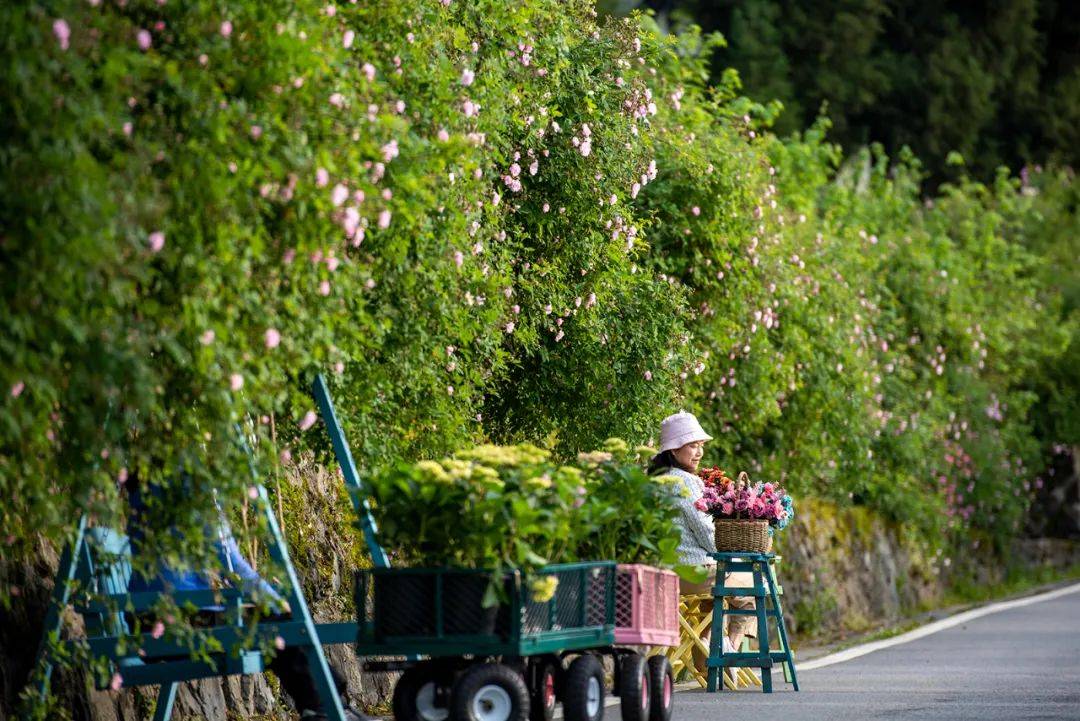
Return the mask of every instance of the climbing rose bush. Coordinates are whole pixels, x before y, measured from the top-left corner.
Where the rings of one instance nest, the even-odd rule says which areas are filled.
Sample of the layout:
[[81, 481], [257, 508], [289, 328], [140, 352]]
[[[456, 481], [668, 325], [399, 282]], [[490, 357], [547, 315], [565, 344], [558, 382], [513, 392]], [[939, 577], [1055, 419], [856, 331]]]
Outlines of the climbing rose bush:
[[326, 373], [361, 471], [445, 456], [477, 442], [536, 443], [560, 463], [615, 436], [646, 443], [665, 414], [685, 406], [716, 436], [707, 450], [717, 463], [781, 481], [792, 491], [868, 505], [937, 539], [986, 528], [1003, 541], [1017, 532], [1039, 479], [1040, 451], [1077, 440], [1072, 425], [1047, 421], [1069, 396], [1068, 350], [1078, 326], [1061, 277], [1076, 225], [1074, 178], [1066, 171], [961, 181], [924, 199], [916, 158], [886, 158], [874, 147], [846, 161], [827, 139], [827, 120], [785, 140], [768, 132], [779, 108], [742, 98], [734, 72], [712, 88], [702, 85], [717, 37], [661, 35], [647, 17], [601, 20], [588, 2], [258, 2], [57, 2], [4, 4], [0, 179], [0, 310], [2, 314], [0, 434], [0, 602], [11, 604], [22, 583], [7, 569], [33, 555], [41, 537], [59, 544], [83, 512], [96, 523], [122, 525], [126, 484], [186, 485], [172, 513], [149, 529], [149, 548], [197, 563], [215, 491], [228, 512], [242, 516], [254, 486], [292, 458], [328, 450], [309, 389], [315, 373]]
[[[558, 431], [557, 443], [567, 455], [616, 431], [644, 436], [657, 407], [670, 402], [685, 359], [683, 297], [642, 266], [629, 211], [607, 201], [620, 183], [649, 170], [646, 149], [626, 153], [632, 115], [623, 106], [646, 91], [640, 81], [619, 89], [598, 76], [634, 53], [632, 24], [602, 30], [587, 3], [533, 2], [525, 12], [455, 3], [320, 4], [316, 3], [68, 3], [8, 7], [1, 18], [14, 52], [6, 54], [4, 130], [10, 146], [2, 161], [6, 397], [0, 482], [9, 501], [0, 513], [13, 545], [29, 544], [35, 530], [60, 539], [80, 512], [117, 522], [119, 490], [130, 477], [159, 486], [185, 473], [192, 520], [182, 544], [197, 546], [213, 488], [227, 504], [239, 505], [253, 480], [239, 436], [255, 454], [256, 478], [306, 447], [322, 448], [321, 426], [307, 392], [315, 372], [326, 373], [361, 465], [442, 453], [481, 437], [536, 438]], [[600, 105], [578, 104], [580, 93], [592, 94]], [[149, 542], [179, 543], [161, 533]]]

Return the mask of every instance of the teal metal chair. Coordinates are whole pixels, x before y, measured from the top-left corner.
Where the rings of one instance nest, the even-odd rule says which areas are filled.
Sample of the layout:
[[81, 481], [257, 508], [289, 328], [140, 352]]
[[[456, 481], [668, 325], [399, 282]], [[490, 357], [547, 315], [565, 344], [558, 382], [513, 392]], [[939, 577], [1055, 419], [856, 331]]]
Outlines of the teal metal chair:
[[[304, 648], [327, 716], [332, 721], [344, 721], [344, 711], [321, 645], [355, 643], [358, 635], [357, 622], [315, 624], [266, 493], [252, 466], [259, 510], [264, 514], [270, 531], [269, 555], [287, 575], [287, 590], [284, 595], [291, 608], [292, 620], [252, 622], [245, 620], [245, 609], [251, 605], [240, 590], [168, 592], [177, 607], [224, 606], [227, 624], [199, 629], [206, 638], [215, 640], [227, 652], [211, 654], [209, 660], [192, 660], [190, 648], [145, 632], [133, 638], [124, 615], [152, 612], [166, 592], [127, 592], [131, 571], [131, 550], [127, 537], [112, 528], [90, 527], [85, 516], [79, 519], [73, 540], [62, 555], [38, 657], [35, 685], [42, 698], [47, 695], [53, 669], [52, 653], [62, 644], [69, 651], [84, 647], [93, 657], [104, 658], [125, 687], [160, 685], [153, 721], [165, 721], [171, 717], [178, 684], [184, 681], [264, 672], [267, 662], [258, 646], [268, 644]], [[359, 475], [321, 374], [313, 384], [313, 395], [321, 411], [347, 486], [360, 489]], [[387, 557], [377, 541], [377, 529], [366, 501], [357, 492], [350, 494], [375, 567], [388, 567]], [[86, 638], [61, 641], [64, 609], [70, 606], [84, 618]]]

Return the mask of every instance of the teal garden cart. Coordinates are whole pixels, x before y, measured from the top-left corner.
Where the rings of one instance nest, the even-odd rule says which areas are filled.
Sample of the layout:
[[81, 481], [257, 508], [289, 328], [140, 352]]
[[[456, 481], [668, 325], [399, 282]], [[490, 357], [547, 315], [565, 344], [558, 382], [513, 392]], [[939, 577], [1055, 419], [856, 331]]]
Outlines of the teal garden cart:
[[[357, 653], [367, 658], [367, 670], [402, 671], [393, 693], [393, 710], [396, 721], [551, 721], [559, 701], [567, 721], [601, 721], [604, 709], [605, 673], [602, 657], [612, 658], [613, 692], [620, 697], [624, 721], [669, 721], [673, 702], [671, 669], [663, 655], [647, 660], [629, 647], [617, 645], [617, 566], [611, 561], [549, 565], [528, 579], [515, 569], [494, 577], [491, 571], [449, 568], [390, 568], [377, 538], [377, 529], [323, 378], [315, 381], [314, 394], [356, 509], [375, 567], [356, 572], [355, 598], [358, 617]], [[555, 580], [552, 596], [537, 601], [530, 589], [537, 579]], [[482, 598], [494, 582], [501, 602], [485, 609]]]

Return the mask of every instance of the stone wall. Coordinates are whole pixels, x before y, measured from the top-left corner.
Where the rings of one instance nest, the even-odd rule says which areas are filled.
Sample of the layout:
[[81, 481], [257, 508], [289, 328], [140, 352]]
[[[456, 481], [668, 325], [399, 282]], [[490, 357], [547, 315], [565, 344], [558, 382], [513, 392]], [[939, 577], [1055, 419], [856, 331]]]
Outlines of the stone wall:
[[1062, 572], [1080, 567], [1080, 541], [1061, 539], [1014, 539], [1006, 551], [996, 551], [989, 539], [973, 536], [964, 547], [933, 548], [911, 530], [883, 519], [861, 507], [842, 508], [816, 499], [801, 499], [797, 519], [778, 537], [777, 552], [783, 555], [780, 578], [785, 590], [785, 613], [798, 639], [830, 638], [895, 623], [915, 613], [938, 607], [949, 598], [949, 592], [961, 586], [988, 593], [1016, 572]]
[[941, 565], [919, 541], [901, 527], [885, 522], [863, 508], [839, 509], [832, 504], [811, 499], [802, 499], [794, 522], [778, 537], [777, 550], [783, 557], [780, 575], [784, 586], [788, 612], [795, 635], [806, 637], [830, 631], [860, 631], [883, 622], [897, 619], [913, 608], [934, 603], [937, 598]]

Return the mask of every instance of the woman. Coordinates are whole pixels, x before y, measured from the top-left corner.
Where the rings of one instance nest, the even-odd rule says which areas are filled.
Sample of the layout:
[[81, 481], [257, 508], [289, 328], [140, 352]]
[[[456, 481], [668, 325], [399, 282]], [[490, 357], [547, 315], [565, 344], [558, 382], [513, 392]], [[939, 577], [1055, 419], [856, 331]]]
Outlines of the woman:
[[[713, 520], [710, 515], [697, 509], [693, 504], [704, 495], [704, 482], [695, 474], [702, 458], [704, 443], [712, 439], [702, 428], [694, 415], [681, 411], [664, 419], [661, 424], [661, 451], [650, 461], [649, 474], [667, 474], [679, 478], [689, 494], [678, 498], [681, 514], [677, 521], [681, 528], [682, 538], [678, 550], [682, 564], [703, 565], [709, 567], [709, 578], [703, 583], [691, 583], [680, 579], [680, 593], [685, 594], [711, 594], [716, 575], [716, 561], [709, 555], [716, 552]], [[723, 640], [724, 653], [737, 650], [744, 637], [754, 635], [754, 616], [727, 616], [727, 635]], [[751, 587], [753, 583], [750, 573], [727, 573], [724, 586], [733, 587]], [[755, 605], [753, 597], [727, 597], [728, 607], [735, 609], [754, 609]], [[706, 656], [694, 647], [695, 665], [700, 673], [706, 673]], [[728, 671], [734, 681], [735, 668]]]

